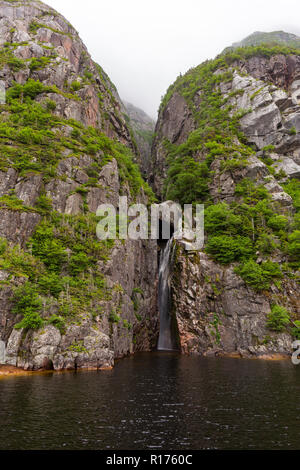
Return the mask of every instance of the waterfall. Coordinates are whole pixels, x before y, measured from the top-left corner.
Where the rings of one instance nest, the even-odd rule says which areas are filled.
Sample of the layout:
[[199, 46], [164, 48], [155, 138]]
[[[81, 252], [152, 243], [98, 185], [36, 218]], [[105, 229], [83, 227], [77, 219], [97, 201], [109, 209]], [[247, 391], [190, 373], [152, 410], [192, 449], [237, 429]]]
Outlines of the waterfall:
[[5, 344], [1, 339], [0, 341], [0, 365], [3, 364], [5, 364], [6, 356], [6, 349]]
[[158, 345], [158, 350], [174, 350], [174, 344], [173, 346], [172, 336], [171, 317], [169, 313], [170, 301], [170, 291], [169, 280], [171, 260], [172, 246], [173, 238], [171, 238], [162, 250], [160, 255], [159, 272], [158, 304], [160, 317], [160, 331]]

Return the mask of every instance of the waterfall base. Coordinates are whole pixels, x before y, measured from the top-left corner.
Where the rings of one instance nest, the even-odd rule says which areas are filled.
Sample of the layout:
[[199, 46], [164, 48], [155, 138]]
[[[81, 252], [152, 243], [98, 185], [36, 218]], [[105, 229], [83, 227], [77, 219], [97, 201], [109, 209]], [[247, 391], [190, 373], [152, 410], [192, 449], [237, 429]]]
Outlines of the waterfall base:
[[169, 280], [170, 276], [172, 257], [172, 251], [173, 239], [172, 237], [162, 249], [160, 257], [159, 270], [159, 280], [158, 303], [160, 318], [160, 331], [158, 345], [157, 349], [160, 351], [164, 351], [169, 352], [178, 350], [175, 339], [173, 338], [172, 331], [172, 318], [170, 314], [171, 301]]

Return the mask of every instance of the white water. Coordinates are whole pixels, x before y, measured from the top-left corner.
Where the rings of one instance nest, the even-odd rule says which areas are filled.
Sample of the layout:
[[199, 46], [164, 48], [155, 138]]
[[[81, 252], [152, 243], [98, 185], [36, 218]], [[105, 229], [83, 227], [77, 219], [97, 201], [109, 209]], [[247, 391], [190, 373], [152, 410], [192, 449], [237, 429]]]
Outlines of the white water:
[[160, 331], [158, 345], [158, 350], [174, 350], [172, 339], [171, 330], [171, 318], [169, 314], [170, 298], [170, 292], [169, 279], [170, 273], [171, 251], [173, 239], [170, 239], [166, 245], [162, 250], [160, 258], [159, 275], [159, 281], [158, 304], [160, 316]]
[[6, 349], [5, 344], [4, 342], [0, 340], [0, 364], [5, 364], [6, 356]]

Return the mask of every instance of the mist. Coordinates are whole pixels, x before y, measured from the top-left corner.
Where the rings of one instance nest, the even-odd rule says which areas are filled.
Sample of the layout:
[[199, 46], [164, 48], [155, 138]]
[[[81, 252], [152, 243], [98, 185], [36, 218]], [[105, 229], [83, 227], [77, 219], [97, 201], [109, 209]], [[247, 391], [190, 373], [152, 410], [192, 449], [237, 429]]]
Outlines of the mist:
[[178, 75], [208, 59], [213, 58], [226, 47], [256, 31], [272, 31], [281, 30], [300, 35], [300, 28], [297, 21], [300, 16], [300, 0], [288, 0], [284, 3], [280, 0], [253, 0], [249, 2], [237, 0], [204, 0], [150, 0], [105, 0], [49, 0], [45, 2], [64, 15], [77, 30], [92, 56], [104, 69], [117, 87], [121, 98], [141, 108], [155, 119], [161, 98]]

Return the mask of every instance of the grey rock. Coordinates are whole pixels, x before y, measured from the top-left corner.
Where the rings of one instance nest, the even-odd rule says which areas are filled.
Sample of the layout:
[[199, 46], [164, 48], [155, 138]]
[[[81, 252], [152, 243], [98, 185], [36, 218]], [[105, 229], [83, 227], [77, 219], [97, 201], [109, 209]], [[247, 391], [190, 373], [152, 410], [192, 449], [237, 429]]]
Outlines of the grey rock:
[[77, 215], [83, 212], [83, 202], [82, 198], [80, 194], [74, 194], [70, 196], [69, 196], [66, 202], [65, 213], [71, 215]]
[[[291, 338], [289, 334], [278, 334], [270, 332], [266, 326], [266, 319], [270, 309], [270, 301], [263, 293], [259, 294], [246, 287], [242, 279], [234, 273], [233, 267], [222, 267], [211, 260], [204, 253], [195, 253], [192, 258], [186, 256], [182, 247], [178, 245], [176, 260], [174, 272], [180, 272], [180, 277], [173, 275], [171, 279], [173, 310], [176, 314], [182, 351], [186, 353], [193, 353], [209, 355], [238, 352], [244, 357], [255, 355], [267, 354], [271, 352], [289, 354], [291, 350]], [[293, 309], [299, 299], [296, 283], [291, 280], [284, 288], [284, 292], [289, 292], [289, 307]], [[213, 325], [216, 315], [219, 322], [217, 329], [221, 340], [216, 340], [216, 331]], [[291, 293], [297, 297], [292, 299]], [[270, 342], [265, 342], [268, 337]]]
[[17, 179], [17, 173], [13, 168], [9, 168], [7, 172], [0, 172], [0, 196], [2, 196], [8, 194], [9, 190], [14, 189]]
[[278, 173], [282, 171], [290, 178], [300, 178], [300, 165], [296, 164], [292, 158], [287, 157], [283, 157], [280, 161], [276, 162], [274, 166], [276, 173]]
[[25, 205], [30, 206], [34, 206], [35, 202], [39, 195], [42, 185], [42, 175], [36, 175], [34, 174], [30, 176], [23, 179], [19, 181], [15, 187], [15, 192], [17, 197], [22, 200]]
[[18, 330], [14, 329], [11, 334], [8, 341], [6, 349], [6, 364], [14, 366], [18, 366], [19, 356], [19, 352], [22, 342], [23, 330]]
[[26, 212], [22, 212], [6, 210], [0, 210], [0, 237], [5, 238], [11, 242], [15, 244], [19, 244], [23, 247], [25, 247], [27, 241], [33, 234], [37, 225], [41, 221], [41, 216], [36, 213]]

